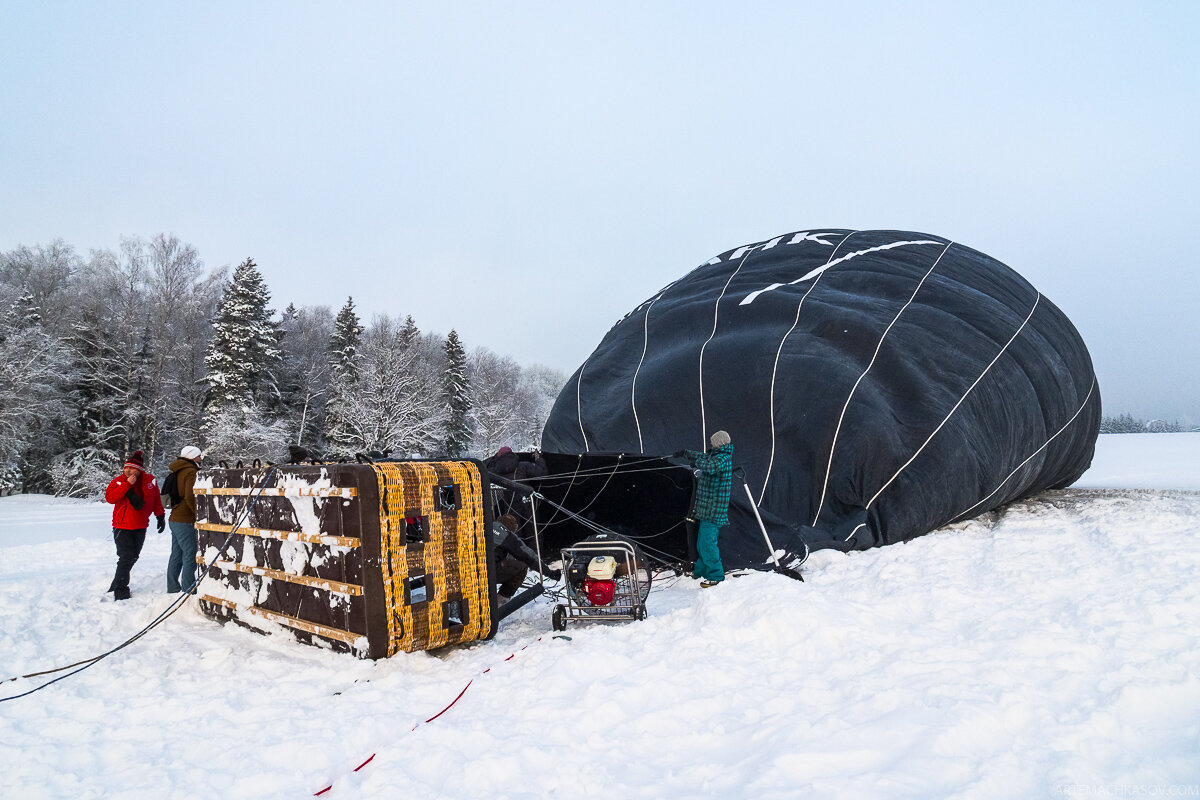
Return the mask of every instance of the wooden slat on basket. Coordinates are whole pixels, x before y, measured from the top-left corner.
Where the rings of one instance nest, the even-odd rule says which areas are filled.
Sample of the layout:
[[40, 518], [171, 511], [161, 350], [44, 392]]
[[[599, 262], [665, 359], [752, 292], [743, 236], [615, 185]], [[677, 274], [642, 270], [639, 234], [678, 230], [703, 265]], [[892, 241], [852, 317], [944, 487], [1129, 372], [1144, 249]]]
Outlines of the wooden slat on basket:
[[[243, 526], [237, 529], [237, 533], [260, 538], [267, 538], [288, 541], [299, 541], [329, 545], [356, 547], [360, 546], [360, 540], [356, 538], [332, 536], [317, 534], [310, 534], [302, 532], [255, 528]], [[233, 526], [213, 523], [196, 523], [195, 527], [199, 530], [206, 530], [221, 533], [233, 533]]]
[[252, 486], [246, 487], [195, 487], [194, 493], [200, 495], [248, 496], [261, 494], [267, 496], [302, 497], [337, 497], [345, 499], [351, 499], [357, 497], [357, 489], [352, 487], [273, 487], [262, 489]]
[[237, 563], [225, 560], [217, 560], [211, 566], [227, 571], [231, 570], [304, 585], [319, 589], [350, 595], [362, 595], [363, 590], [362, 586], [316, 577], [304, 576], [277, 570]]
[[203, 595], [200, 599], [204, 601], [231, 609], [239, 613], [246, 613], [299, 630], [331, 639], [341, 641], [352, 646], [362, 635], [302, 620], [280, 613], [270, 611], [252, 606], [241, 605], [228, 600], [207, 595]]

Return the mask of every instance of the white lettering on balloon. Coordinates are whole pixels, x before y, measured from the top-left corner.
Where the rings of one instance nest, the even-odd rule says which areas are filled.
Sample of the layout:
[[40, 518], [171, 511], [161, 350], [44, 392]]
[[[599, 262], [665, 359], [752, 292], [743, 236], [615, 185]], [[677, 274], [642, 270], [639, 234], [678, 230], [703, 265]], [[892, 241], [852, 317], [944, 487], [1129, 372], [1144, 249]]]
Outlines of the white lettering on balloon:
[[787, 285], [794, 285], [806, 282], [815, 278], [828, 269], [857, 257], [871, 253], [901, 247], [923, 245], [934, 245], [945, 246], [944, 242], [929, 240], [912, 240], [895, 242], [849, 253], [812, 270], [788, 284], [775, 283], [746, 295], [739, 305], [748, 305], [752, 303], [761, 295]]

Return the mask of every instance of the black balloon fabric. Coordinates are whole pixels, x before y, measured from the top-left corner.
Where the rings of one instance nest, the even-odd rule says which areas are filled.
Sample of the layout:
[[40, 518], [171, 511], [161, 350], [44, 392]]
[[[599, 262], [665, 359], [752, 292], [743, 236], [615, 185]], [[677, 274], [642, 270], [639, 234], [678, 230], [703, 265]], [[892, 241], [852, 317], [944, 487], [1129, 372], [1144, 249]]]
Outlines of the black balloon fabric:
[[1069, 486], [1090, 466], [1100, 421], [1100, 397], [1088, 350], [1065, 314], [1013, 270], [987, 255], [937, 236], [910, 232], [822, 229], [788, 234], [721, 253], [637, 306], [615, 325], [561, 391], [544, 429], [543, 449], [560, 453], [668, 454], [684, 448], [705, 449], [709, 435], [722, 428], [730, 433], [742, 476], [735, 479], [731, 524], [722, 534], [721, 551], [727, 566], [762, 566], [768, 553], [755, 510], [776, 548], [800, 555], [819, 548], [858, 549], [903, 541], [1046, 489]]

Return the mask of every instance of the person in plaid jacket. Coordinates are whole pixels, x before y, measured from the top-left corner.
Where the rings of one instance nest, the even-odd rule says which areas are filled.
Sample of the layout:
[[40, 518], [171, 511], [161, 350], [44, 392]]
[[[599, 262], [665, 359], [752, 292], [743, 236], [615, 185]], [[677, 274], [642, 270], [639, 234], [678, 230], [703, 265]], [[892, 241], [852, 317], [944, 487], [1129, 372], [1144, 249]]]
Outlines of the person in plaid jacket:
[[684, 451], [694, 465], [698, 476], [694, 508], [691, 515], [699, 524], [696, 547], [697, 555], [692, 576], [701, 579], [701, 587], [708, 588], [725, 579], [718, 544], [719, 529], [729, 522], [727, 513], [731, 489], [733, 448], [729, 434], [721, 429], [710, 436], [711, 448], [706, 452]]

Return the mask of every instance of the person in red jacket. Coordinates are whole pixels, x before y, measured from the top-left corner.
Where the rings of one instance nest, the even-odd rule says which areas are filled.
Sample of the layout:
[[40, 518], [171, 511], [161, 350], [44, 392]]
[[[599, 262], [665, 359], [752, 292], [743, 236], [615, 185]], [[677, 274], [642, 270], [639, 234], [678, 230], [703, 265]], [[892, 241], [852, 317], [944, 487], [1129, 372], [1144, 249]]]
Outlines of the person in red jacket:
[[122, 473], [112, 480], [106, 490], [105, 497], [107, 502], [114, 505], [113, 518], [113, 535], [118, 557], [117, 567], [109, 590], [117, 601], [130, 598], [129, 580], [132, 567], [138, 559], [143, 546], [150, 516], [156, 516], [158, 533], [165, 530], [165, 511], [162, 505], [160, 492], [153, 475], [144, 469], [142, 451], [137, 450], [124, 465]]

